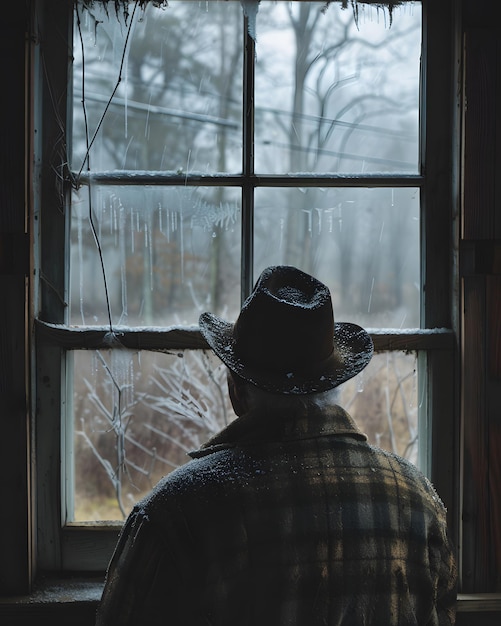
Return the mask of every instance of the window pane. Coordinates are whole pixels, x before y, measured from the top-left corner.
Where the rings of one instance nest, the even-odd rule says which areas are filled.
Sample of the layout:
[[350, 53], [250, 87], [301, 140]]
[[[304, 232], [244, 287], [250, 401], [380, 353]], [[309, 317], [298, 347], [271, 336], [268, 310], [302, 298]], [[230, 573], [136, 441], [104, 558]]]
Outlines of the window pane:
[[255, 246], [255, 273], [256, 277], [268, 265], [287, 264], [296, 266], [317, 277], [330, 287], [336, 319], [340, 321], [352, 321], [371, 328], [419, 328], [420, 287], [419, 220], [419, 189], [386, 189], [343, 188], [337, 189], [281, 189], [261, 188], [256, 191]]
[[267, 173], [310, 172], [372, 173], [377, 172], [418, 172], [418, 117], [421, 28], [421, 3], [407, 3], [397, 12], [391, 26], [384, 12], [360, 6], [358, 21], [353, 20], [353, 11], [342, 9], [341, 3], [309, 2], [261, 2], [257, 20], [256, 119], [256, 171]]
[[75, 521], [121, 519], [142, 496], [146, 495], [161, 477], [190, 458], [186, 453], [197, 448], [235, 417], [227, 399], [225, 366], [209, 352], [191, 351], [168, 354], [122, 350], [104, 351], [75, 351], [74, 356], [73, 402], [74, 424], [73, 439], [74, 479], [69, 488], [70, 516]]
[[350, 413], [364, 433], [368, 436], [369, 442], [391, 452], [401, 455], [418, 465], [418, 415], [417, 374], [417, 353], [395, 352], [376, 353], [367, 367], [356, 377], [340, 386], [338, 403]]
[[[168, 354], [116, 350], [112, 351], [78, 351], [74, 353], [73, 408], [74, 413], [72, 481], [69, 486], [70, 517], [75, 521], [120, 519], [129, 512], [135, 502], [147, 493], [162, 476], [189, 460], [187, 452], [193, 450], [235, 418], [226, 390], [226, 368], [212, 354], [201, 351], [190, 351]], [[417, 459], [417, 389], [416, 354], [392, 353], [376, 354], [367, 368], [355, 378], [338, 388], [338, 403], [349, 411], [371, 442], [409, 458], [414, 463]]]
[[77, 19], [75, 26], [73, 153], [72, 170], [79, 171], [84, 164], [87, 144], [99, 128], [89, 156], [91, 170], [156, 170], [180, 172], [194, 171], [209, 172], [240, 169], [241, 159], [242, 10], [240, 3], [198, 2], [178, 2], [171, 0], [164, 11], [149, 4], [144, 11], [131, 2], [127, 22], [118, 19], [114, 9], [104, 10], [98, 2], [85, 9], [79, 7], [80, 29]]
[[202, 310], [233, 316], [239, 308], [240, 286], [240, 196], [238, 190], [231, 188], [116, 186], [91, 185], [92, 221], [90, 217], [88, 188], [81, 188], [73, 196], [71, 226], [70, 324], [108, 324], [106, 294], [99, 249], [102, 253], [113, 325], [152, 325], [195, 324]]

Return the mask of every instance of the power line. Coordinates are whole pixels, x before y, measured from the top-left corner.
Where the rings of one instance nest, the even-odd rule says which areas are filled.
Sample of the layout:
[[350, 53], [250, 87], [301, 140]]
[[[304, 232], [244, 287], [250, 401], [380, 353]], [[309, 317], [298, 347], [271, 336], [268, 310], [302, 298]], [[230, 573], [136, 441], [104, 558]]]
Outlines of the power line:
[[[162, 106], [142, 103], [115, 96], [110, 104], [137, 111], [145, 112], [151, 115], [160, 115], [201, 122], [232, 129], [237, 131], [241, 128], [237, 122], [211, 115], [185, 111]], [[412, 141], [416, 138], [410, 133], [404, 134], [398, 131], [371, 125], [345, 121], [304, 113], [296, 113], [270, 107], [255, 107], [256, 111], [272, 113], [278, 115], [306, 121], [321, 122], [328, 125], [338, 126], [344, 128], [354, 129], [364, 132], [397, 137], [401, 140]], [[86, 91], [86, 100], [108, 104], [109, 98], [100, 94]], [[75, 95], [81, 96], [77, 88]]]

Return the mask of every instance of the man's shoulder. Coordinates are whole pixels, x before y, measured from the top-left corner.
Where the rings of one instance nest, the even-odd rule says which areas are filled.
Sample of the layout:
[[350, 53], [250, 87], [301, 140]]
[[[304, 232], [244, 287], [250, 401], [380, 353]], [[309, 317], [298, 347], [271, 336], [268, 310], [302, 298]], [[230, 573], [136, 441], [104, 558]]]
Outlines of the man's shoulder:
[[414, 493], [415, 497], [420, 497], [428, 501], [435, 507], [441, 510], [445, 508], [437, 492], [428, 477], [413, 463], [409, 460], [397, 454], [366, 443], [374, 457], [378, 459], [378, 467], [386, 472], [391, 479], [398, 486], [405, 486], [410, 493]]
[[168, 499], [174, 499], [192, 495], [219, 486], [223, 486], [229, 480], [233, 480], [236, 476], [241, 477], [246, 473], [252, 474], [255, 464], [251, 456], [247, 455], [241, 449], [237, 451], [231, 446], [223, 446], [207, 453], [202, 456], [193, 458], [183, 465], [177, 468], [162, 478], [147, 497], [144, 502], [150, 506], [152, 502]]

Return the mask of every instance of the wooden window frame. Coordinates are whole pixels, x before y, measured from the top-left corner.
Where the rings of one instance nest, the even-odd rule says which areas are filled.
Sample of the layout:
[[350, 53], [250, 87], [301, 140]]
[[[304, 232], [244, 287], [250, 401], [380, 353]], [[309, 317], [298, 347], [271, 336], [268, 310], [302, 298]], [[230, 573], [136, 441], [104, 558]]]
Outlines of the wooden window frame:
[[[61, 496], [64, 478], [61, 461], [63, 432], [60, 412], [65, 406], [64, 351], [76, 346], [72, 332], [63, 326], [66, 294], [64, 241], [68, 226], [58, 184], [64, 179], [64, 161], [56, 173], [52, 167], [54, 147], [65, 138], [62, 129], [68, 129], [69, 81], [72, 1], [64, 0], [32, 0], [27, 3], [10, 3], [2, 32], [9, 41], [23, 37], [23, 45], [12, 46], [12, 63], [2, 67], [3, 85], [12, 80], [9, 120], [13, 135], [6, 144], [12, 148], [13, 162], [24, 166], [27, 184], [12, 188], [11, 198], [29, 209], [15, 229], [17, 261], [1, 272], [3, 291], [14, 303], [2, 317], [2, 341], [12, 368], [13, 386], [4, 393], [8, 423], [0, 457], [5, 474], [17, 477], [6, 489], [13, 514], [2, 522], [2, 555], [0, 595], [29, 593], [37, 571], [50, 572], [104, 570], [119, 528], [84, 525], [64, 525], [64, 507]], [[423, 247], [423, 331], [412, 335], [374, 334], [376, 350], [420, 349], [419, 380], [426, 393], [426, 417], [421, 424], [421, 440], [427, 441], [425, 466], [448, 508], [452, 539], [461, 547], [462, 456], [460, 364], [462, 333], [459, 267], [463, 251], [459, 249], [460, 229], [462, 150], [461, 120], [462, 2], [455, 0], [423, 1], [422, 118], [422, 170], [411, 182], [421, 188], [423, 213], [421, 238]], [[498, 623], [501, 606], [499, 594], [460, 596], [458, 622], [465, 624], [472, 616], [478, 624]], [[196, 331], [178, 335], [171, 333], [153, 339], [169, 345], [195, 347], [203, 344]], [[89, 347], [100, 347], [103, 339], [99, 330], [90, 329], [84, 334]], [[381, 181], [368, 177], [358, 179], [361, 186], [377, 186]], [[256, 186], [269, 184], [268, 176], [248, 179]], [[250, 276], [241, 276], [246, 293], [250, 288]], [[25, 68], [23, 85], [13, 79]], [[24, 398], [23, 407], [15, 406], [14, 396]], [[133, 346], [139, 335], [131, 331], [128, 336]], [[4, 238], [5, 222], [0, 222], [0, 233]], [[9, 331], [15, 341], [3, 341]]]
[[[254, 121], [252, 108], [244, 105], [242, 175], [158, 174], [154, 177], [128, 172], [126, 178], [114, 173], [90, 174], [92, 182], [103, 184], [151, 184], [195, 186], [202, 185], [239, 186], [242, 190], [242, 231], [241, 300], [249, 294], [252, 287], [253, 248], [252, 243], [254, 189], [261, 187], [410, 187], [419, 188], [421, 195], [422, 217], [423, 282], [426, 286], [426, 297], [422, 298], [422, 330], [414, 333], [373, 332], [375, 350], [414, 350], [418, 351], [420, 396], [424, 393], [428, 400], [421, 408], [420, 435], [423, 468], [434, 480], [448, 505], [454, 499], [454, 487], [443, 477], [453, 478], [453, 447], [446, 452], [450, 467], [444, 472], [444, 447], [438, 452], [434, 437], [453, 423], [454, 372], [454, 344], [450, 311], [450, 250], [439, 244], [450, 230], [451, 202], [449, 181], [433, 172], [451, 171], [450, 163], [439, 162], [447, 152], [436, 147], [450, 143], [452, 129], [443, 126], [434, 112], [447, 106], [449, 101], [442, 96], [435, 101], [428, 95], [421, 113], [421, 146], [432, 146], [427, 155], [421, 151], [421, 172], [415, 175], [368, 175], [364, 176], [310, 175], [255, 175], [253, 156]], [[52, 493], [47, 500], [47, 508], [39, 508], [39, 561], [44, 569], [103, 569], [109, 560], [120, 524], [108, 526], [65, 522], [64, 498], [60, 498], [60, 484], [65, 482], [64, 463], [48, 465], [60, 457], [59, 441], [64, 441], [64, 412], [71, 408], [65, 398], [66, 388], [64, 360], [67, 349], [104, 348], [106, 330], [90, 327], [83, 332], [64, 325], [65, 301], [66, 288], [64, 272], [59, 272], [41, 284], [43, 306], [36, 321], [38, 347], [39, 417], [45, 414], [47, 422], [39, 433], [38, 448], [48, 452], [39, 461], [43, 469], [40, 473], [39, 492]], [[41, 266], [64, 267], [64, 249], [61, 244], [69, 227], [60, 216], [68, 212], [54, 196], [42, 202], [42, 241], [50, 237], [50, 243], [43, 246]], [[122, 334], [121, 343], [132, 348], [148, 346], [152, 348], [205, 348], [205, 344], [197, 331], [175, 330], [154, 332], [131, 329]], [[254, 88], [255, 45], [246, 24], [244, 30], [243, 92], [244, 104]], [[424, 56], [422, 93], [436, 94], [433, 83], [451, 82], [446, 64], [428, 63]], [[59, 93], [68, 88], [71, 68], [60, 62]], [[48, 377], [52, 381], [50, 387], [44, 387], [41, 382]], [[441, 414], [441, 420], [432, 420], [433, 414]], [[89, 183], [89, 179], [82, 175], [81, 184]], [[441, 38], [441, 46], [447, 46], [447, 38]], [[59, 257], [55, 265], [52, 259], [54, 253]], [[62, 416], [54, 409], [59, 404]], [[67, 183], [66, 196], [71, 192]], [[441, 388], [442, 394], [432, 393]]]

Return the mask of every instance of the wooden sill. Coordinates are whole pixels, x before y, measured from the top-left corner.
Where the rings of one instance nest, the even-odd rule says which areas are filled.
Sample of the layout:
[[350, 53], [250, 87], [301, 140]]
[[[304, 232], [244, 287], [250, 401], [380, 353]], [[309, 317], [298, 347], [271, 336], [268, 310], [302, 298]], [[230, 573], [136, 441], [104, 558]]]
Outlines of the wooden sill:
[[501, 612], [501, 593], [487, 593], [483, 594], [479, 593], [480, 594], [458, 594], [458, 612]]
[[[57, 626], [70, 623], [74, 626], [93, 626], [97, 606], [101, 596], [103, 585], [103, 573], [90, 576], [43, 577], [37, 582], [31, 594], [22, 596], [0, 597], [0, 623], [15, 626], [28, 626], [35, 619], [38, 624], [45, 623]], [[478, 616], [474, 623], [483, 624], [482, 615], [491, 614], [501, 615], [501, 594], [458, 594], [458, 624], [469, 624], [475, 612]], [[485, 621], [485, 624], [501, 623], [497, 622]]]

